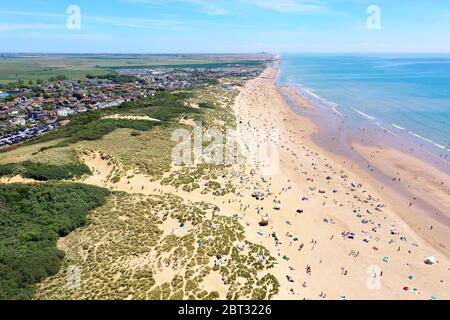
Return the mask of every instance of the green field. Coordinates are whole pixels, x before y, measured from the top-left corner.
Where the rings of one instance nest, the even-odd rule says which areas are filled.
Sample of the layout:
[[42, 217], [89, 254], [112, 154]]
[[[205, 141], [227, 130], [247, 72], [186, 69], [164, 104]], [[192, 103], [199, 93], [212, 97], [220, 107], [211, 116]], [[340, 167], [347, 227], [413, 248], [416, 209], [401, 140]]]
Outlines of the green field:
[[219, 67], [230, 63], [235, 64], [253, 65], [261, 63], [261, 58], [267, 58], [266, 56], [256, 55], [251, 56], [229, 55], [0, 55], [0, 83], [8, 83], [14, 81], [22, 80], [26, 81], [40, 79], [45, 80], [58, 75], [64, 75], [71, 79], [78, 80], [84, 78], [87, 73], [94, 75], [100, 75], [105, 74], [105, 71], [120, 68], [133, 68], [159, 66], [172, 66]]

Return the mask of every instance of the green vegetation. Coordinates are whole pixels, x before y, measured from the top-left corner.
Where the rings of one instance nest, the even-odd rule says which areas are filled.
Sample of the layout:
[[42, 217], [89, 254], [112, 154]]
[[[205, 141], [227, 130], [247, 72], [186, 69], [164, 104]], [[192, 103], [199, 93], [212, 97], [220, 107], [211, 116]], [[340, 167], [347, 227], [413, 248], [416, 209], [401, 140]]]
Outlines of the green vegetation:
[[4, 164], [0, 165], [0, 177], [11, 177], [17, 175], [21, 173], [19, 166], [16, 164]]
[[25, 170], [23, 177], [28, 178], [41, 181], [71, 179], [85, 175], [92, 175], [91, 170], [83, 163], [74, 164], [70, 164], [62, 166], [58, 166], [46, 164], [28, 162], [28, 161], [22, 164]]
[[185, 167], [181, 168], [179, 171], [170, 174], [161, 180], [161, 185], [170, 185], [188, 192], [201, 188], [199, 182], [206, 181], [205, 189], [201, 192], [204, 194], [211, 193], [216, 196], [222, 196], [235, 191], [235, 187], [228, 184], [221, 185], [221, 183], [217, 181], [221, 176], [225, 176], [232, 173], [233, 168], [228, 167], [221, 165], [213, 165], [199, 164], [193, 168]]
[[36, 284], [48, 276], [58, 273], [65, 252], [56, 249], [56, 242], [58, 238], [85, 224], [87, 212], [105, 203], [105, 198], [109, 193], [108, 191], [97, 187], [79, 184], [58, 183], [27, 185], [0, 185], [0, 223], [1, 227], [0, 238], [0, 299], [29, 299], [33, 297]]
[[29, 161], [25, 161], [17, 164], [6, 164], [0, 165], [0, 177], [9, 177], [17, 175], [21, 175], [22, 177], [40, 181], [57, 180], [68, 180], [86, 175], [91, 175], [92, 173], [88, 166], [83, 163], [67, 164], [61, 166], [41, 163], [36, 163]]

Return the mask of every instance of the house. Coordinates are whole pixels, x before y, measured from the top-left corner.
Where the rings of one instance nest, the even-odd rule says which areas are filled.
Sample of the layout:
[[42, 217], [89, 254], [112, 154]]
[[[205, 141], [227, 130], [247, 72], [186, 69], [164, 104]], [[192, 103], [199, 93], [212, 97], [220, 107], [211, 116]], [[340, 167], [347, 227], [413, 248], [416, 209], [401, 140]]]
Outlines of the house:
[[10, 120], [10, 123], [14, 125], [25, 125], [26, 123], [26, 122], [25, 118], [14, 118]]
[[79, 114], [80, 113], [87, 112], [88, 110], [85, 106], [81, 105], [77, 107], [76, 110]]
[[66, 117], [75, 113], [75, 111], [71, 109], [65, 108], [63, 109], [61, 109], [57, 110], [57, 115], [60, 117]]

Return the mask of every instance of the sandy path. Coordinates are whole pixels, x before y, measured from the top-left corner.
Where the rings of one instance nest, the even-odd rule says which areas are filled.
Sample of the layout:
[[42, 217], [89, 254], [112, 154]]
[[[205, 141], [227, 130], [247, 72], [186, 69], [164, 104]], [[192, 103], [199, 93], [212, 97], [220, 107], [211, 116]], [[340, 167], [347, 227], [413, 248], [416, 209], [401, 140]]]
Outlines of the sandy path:
[[160, 122], [160, 120], [155, 118], [152, 118], [148, 116], [142, 116], [124, 115], [116, 114], [114, 115], [103, 117], [103, 119], [123, 120], [134, 120], [147, 121], [151, 121]]

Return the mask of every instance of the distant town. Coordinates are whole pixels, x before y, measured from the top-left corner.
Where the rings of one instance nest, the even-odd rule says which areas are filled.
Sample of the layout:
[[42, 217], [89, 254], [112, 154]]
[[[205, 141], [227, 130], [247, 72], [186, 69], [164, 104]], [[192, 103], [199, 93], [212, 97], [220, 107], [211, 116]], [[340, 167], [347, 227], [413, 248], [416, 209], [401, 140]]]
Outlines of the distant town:
[[[91, 111], [116, 107], [125, 102], [135, 101], [152, 96], [158, 91], [181, 89], [200, 85], [217, 84], [217, 79], [228, 77], [238, 77], [242, 80], [256, 76], [260, 69], [254, 66], [229, 66], [220, 68], [176, 67], [140, 68], [121, 69], [103, 76], [86, 75], [84, 80], [70, 80], [63, 76], [58, 76], [46, 81], [38, 80], [26, 82], [22, 81], [4, 86], [0, 92], [0, 147], [14, 145], [37, 137], [61, 126], [70, 116]], [[232, 84], [222, 83], [221, 85], [227, 86]]]

